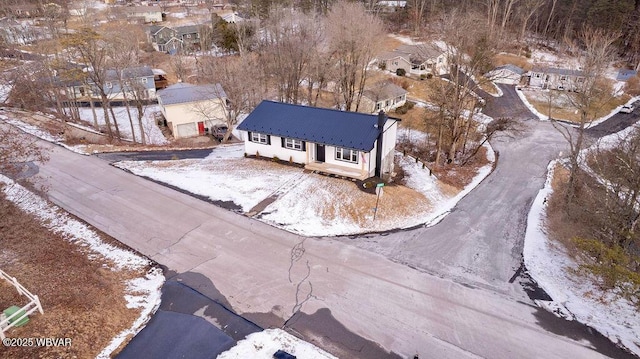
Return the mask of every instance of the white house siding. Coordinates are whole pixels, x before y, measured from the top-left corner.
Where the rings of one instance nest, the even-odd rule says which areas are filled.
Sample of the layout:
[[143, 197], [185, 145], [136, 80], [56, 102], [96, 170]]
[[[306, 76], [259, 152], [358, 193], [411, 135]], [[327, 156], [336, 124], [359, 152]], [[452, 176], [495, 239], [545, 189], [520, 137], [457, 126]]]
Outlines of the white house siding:
[[399, 67], [405, 70], [407, 74], [410, 72], [411, 68], [411, 63], [404, 58], [399, 56], [394, 58], [386, 60], [385, 63], [386, 70], [390, 71], [395, 73]]
[[336, 158], [336, 147], [327, 145], [325, 148], [325, 163], [353, 169], [368, 173], [370, 178], [375, 171], [375, 155], [376, 151], [375, 146], [371, 152], [367, 152], [359, 151], [358, 155], [358, 159], [357, 163], [340, 160]]
[[385, 122], [384, 130], [382, 151], [382, 158], [381, 171], [382, 175], [391, 173], [393, 170], [397, 131], [398, 122], [390, 119]]
[[293, 162], [301, 164], [307, 164], [307, 153], [310, 149], [310, 144], [306, 142], [306, 150], [302, 151], [282, 147], [282, 137], [270, 135], [270, 144], [266, 144], [250, 141], [249, 133], [243, 132], [245, 143], [245, 152], [249, 155], [255, 155], [259, 154], [260, 156], [272, 158], [277, 156], [280, 160], [287, 161], [291, 160]]

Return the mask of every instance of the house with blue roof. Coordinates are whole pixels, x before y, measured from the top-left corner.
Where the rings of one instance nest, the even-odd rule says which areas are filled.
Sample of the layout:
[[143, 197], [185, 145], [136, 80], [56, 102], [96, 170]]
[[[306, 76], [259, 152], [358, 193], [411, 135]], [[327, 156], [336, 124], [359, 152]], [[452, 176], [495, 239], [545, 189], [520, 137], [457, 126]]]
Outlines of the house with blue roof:
[[388, 117], [383, 111], [376, 115], [282, 103], [264, 100], [244, 120], [237, 128], [241, 132], [246, 154], [279, 159], [304, 165], [305, 169], [363, 180], [372, 176], [387, 177], [393, 170], [397, 128], [399, 119]]
[[226, 125], [226, 112], [227, 96], [220, 84], [213, 84], [197, 85], [186, 83], [177, 83], [157, 92], [158, 104], [170, 130], [175, 138], [185, 138], [212, 133], [214, 128]]

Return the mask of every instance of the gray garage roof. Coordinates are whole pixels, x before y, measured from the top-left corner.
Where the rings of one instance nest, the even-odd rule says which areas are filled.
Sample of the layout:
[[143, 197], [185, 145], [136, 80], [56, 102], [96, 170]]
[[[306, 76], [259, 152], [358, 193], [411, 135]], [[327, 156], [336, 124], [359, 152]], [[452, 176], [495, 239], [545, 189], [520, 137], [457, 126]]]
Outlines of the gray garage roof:
[[258, 105], [236, 129], [296, 139], [333, 146], [353, 149], [368, 152], [372, 150], [379, 133], [377, 126], [378, 115], [374, 115], [288, 104], [264, 100]]
[[162, 104], [167, 105], [194, 102], [211, 99], [219, 98], [224, 99], [226, 95], [220, 84], [210, 85], [211, 84], [203, 85], [196, 85], [185, 83], [177, 83], [157, 92], [157, 96], [159, 97]]

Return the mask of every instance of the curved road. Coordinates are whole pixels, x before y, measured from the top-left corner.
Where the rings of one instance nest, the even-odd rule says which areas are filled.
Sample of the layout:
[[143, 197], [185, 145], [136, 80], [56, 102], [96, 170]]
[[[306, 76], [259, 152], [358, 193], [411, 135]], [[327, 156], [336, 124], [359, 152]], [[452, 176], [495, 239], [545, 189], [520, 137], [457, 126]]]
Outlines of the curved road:
[[378, 358], [395, 356], [381, 354], [375, 343], [403, 358], [419, 353], [421, 358], [502, 358], [525, 357], [564, 358], [600, 358], [604, 354], [619, 357], [625, 356], [603, 342], [584, 340], [583, 334], [569, 332], [531, 302], [517, 283], [509, 283], [521, 262], [522, 235], [529, 205], [544, 181], [546, 165], [563, 147], [562, 141], [549, 124], [525, 120], [526, 131], [517, 138], [497, 141], [493, 146], [501, 153], [498, 168], [474, 191], [464, 198], [444, 220], [434, 227], [352, 239], [329, 239], [303, 238], [233, 213], [112, 167], [99, 158], [79, 155], [49, 144], [51, 160], [39, 169], [52, 201], [110, 235], [153, 259], [184, 279], [185, 284], [229, 306], [234, 310], [264, 327], [284, 326], [343, 358]]

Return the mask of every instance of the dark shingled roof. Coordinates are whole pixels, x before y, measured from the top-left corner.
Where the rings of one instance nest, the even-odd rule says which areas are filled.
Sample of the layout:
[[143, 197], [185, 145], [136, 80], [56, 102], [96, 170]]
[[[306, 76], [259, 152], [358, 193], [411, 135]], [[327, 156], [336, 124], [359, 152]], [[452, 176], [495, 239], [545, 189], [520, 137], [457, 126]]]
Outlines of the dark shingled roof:
[[296, 139], [333, 146], [348, 148], [368, 152], [372, 150], [379, 133], [377, 126], [378, 115], [374, 115], [288, 104], [264, 100], [251, 112], [237, 128], [244, 131], [254, 132]]

